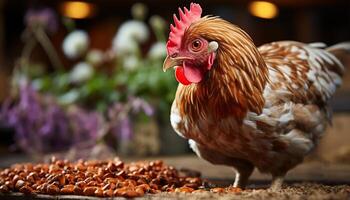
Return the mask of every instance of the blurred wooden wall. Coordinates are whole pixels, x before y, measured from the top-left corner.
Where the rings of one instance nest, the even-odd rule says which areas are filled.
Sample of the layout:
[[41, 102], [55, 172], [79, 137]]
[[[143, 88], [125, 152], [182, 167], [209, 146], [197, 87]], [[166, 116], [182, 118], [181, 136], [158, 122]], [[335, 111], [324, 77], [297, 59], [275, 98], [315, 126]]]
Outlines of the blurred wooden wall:
[[[345, 40], [350, 40], [350, 0], [269, 0], [277, 4], [280, 10], [280, 14], [277, 18], [269, 20], [261, 19], [251, 16], [247, 10], [247, 6], [250, 1], [244, 0], [205, 0], [200, 2], [203, 8], [204, 14], [208, 14], [219, 15], [228, 20], [237, 24], [249, 33], [257, 45], [277, 40], [296, 40], [304, 42], [309, 42], [322, 41], [328, 44], [333, 44]], [[100, 48], [104, 49], [109, 46], [115, 30], [120, 23], [125, 20], [130, 19], [130, 7], [136, 2], [144, 2], [149, 8], [149, 16], [155, 14], [163, 16], [170, 24], [172, 21], [172, 13], [177, 12], [177, 7], [188, 6], [191, 1], [161, 0], [146, 0], [142, 1], [134, 0], [88, 0], [97, 5], [98, 9], [97, 15], [93, 18], [84, 20], [76, 20], [77, 27], [88, 31], [92, 39], [91, 45], [95, 48]], [[24, 27], [23, 19], [26, 9], [33, 7], [48, 6], [57, 10], [62, 2], [61, 0], [54, 0], [50, 1], [44, 0], [0, 0], [0, 102], [7, 95], [9, 75], [16, 59], [20, 53], [21, 46], [20, 35]], [[62, 25], [60, 31], [51, 37], [61, 57], [63, 57], [61, 49], [61, 42], [67, 32]], [[346, 79], [343, 85], [350, 86], [350, 80]], [[68, 66], [72, 64], [70, 61], [63, 61]], [[42, 56], [41, 60], [46, 61], [46, 57]], [[40, 50], [35, 54], [40, 54]]]
[[5, 58], [6, 58], [4, 42], [5, 38], [4, 32], [5, 28], [4, 21], [4, 0], [0, 0], [0, 101], [5, 98], [8, 94], [9, 82], [9, 78], [8, 67], [6, 67], [6, 62]]

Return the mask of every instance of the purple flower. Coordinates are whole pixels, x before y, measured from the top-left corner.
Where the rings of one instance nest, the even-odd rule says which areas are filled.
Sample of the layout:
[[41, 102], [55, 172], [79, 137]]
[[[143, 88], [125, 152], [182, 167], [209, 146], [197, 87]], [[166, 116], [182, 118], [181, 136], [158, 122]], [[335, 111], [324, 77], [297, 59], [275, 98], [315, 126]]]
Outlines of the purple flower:
[[127, 141], [132, 139], [133, 135], [132, 124], [130, 118], [127, 116], [122, 117], [124, 118], [119, 118], [118, 121], [110, 121], [111, 125], [111, 132], [115, 137], [121, 141]]
[[27, 82], [19, 85], [19, 96], [17, 100], [11, 99], [6, 100], [1, 110], [0, 120], [15, 129], [15, 137], [16, 145], [23, 150], [29, 153], [44, 153], [65, 150], [79, 143], [86, 142], [95, 143], [99, 137], [99, 134], [103, 128], [103, 117], [98, 112], [89, 112], [83, 109], [77, 107], [74, 109], [67, 110], [57, 104], [56, 100], [52, 97], [47, 95], [42, 95], [38, 93]]
[[133, 112], [138, 113], [142, 111], [148, 116], [152, 116], [154, 114], [154, 110], [150, 104], [144, 100], [140, 98], [136, 97], [129, 97], [129, 101], [133, 110]]
[[41, 94], [34, 90], [30, 83], [24, 80], [19, 82], [19, 96], [15, 99], [10, 98], [6, 100], [1, 109], [0, 120], [15, 129], [15, 139], [17, 147], [29, 153], [44, 153], [63, 150], [83, 144], [93, 146], [103, 135], [105, 127], [109, 127], [112, 134], [121, 142], [130, 141], [133, 137], [133, 121], [139, 113], [144, 113], [148, 116], [153, 115], [154, 111], [152, 107], [143, 99], [136, 97], [129, 97], [127, 102], [118, 102], [114, 104], [108, 109], [106, 121], [101, 113], [94, 111], [88, 111], [75, 105], [72, 105], [66, 108], [59, 105], [54, 97]]
[[120, 139], [123, 141], [127, 140], [131, 140], [132, 138], [132, 131], [130, 119], [127, 115], [126, 117], [120, 120], [120, 122], [119, 127], [120, 125], [119, 133]]
[[58, 20], [56, 14], [53, 10], [53, 9], [46, 7], [47, 8], [36, 9], [32, 9], [34, 8], [29, 9], [25, 15], [25, 16], [24, 20], [26, 25], [31, 27], [39, 25], [44, 27], [47, 30], [52, 33], [58, 30]]
[[107, 112], [108, 118], [110, 124], [111, 130], [112, 135], [118, 139], [125, 140], [129, 140], [131, 139], [133, 134], [132, 131], [131, 122], [128, 115], [129, 113], [129, 106], [126, 104], [119, 102], [117, 102], [110, 107]]
[[112, 134], [118, 139], [122, 140], [131, 140], [133, 136], [133, 124], [131, 119], [135, 119], [136, 115], [142, 112], [151, 117], [154, 113], [154, 109], [144, 100], [138, 97], [130, 96], [126, 103], [118, 102], [114, 104], [109, 108], [107, 113], [108, 119], [111, 129]]
[[115, 103], [111, 106], [109, 108], [107, 112], [108, 118], [112, 120], [117, 120], [119, 114], [126, 111], [125, 110], [125, 109], [122, 103], [118, 102], [119, 103]]
[[72, 140], [75, 142], [73, 143], [79, 143], [89, 141], [95, 141], [100, 138], [100, 133], [101, 133], [104, 125], [104, 121], [102, 116], [100, 113], [96, 112], [91, 112], [85, 111], [85, 110], [75, 106], [73, 106], [68, 110], [68, 115], [70, 120], [70, 124], [73, 130], [72, 133], [74, 133]]

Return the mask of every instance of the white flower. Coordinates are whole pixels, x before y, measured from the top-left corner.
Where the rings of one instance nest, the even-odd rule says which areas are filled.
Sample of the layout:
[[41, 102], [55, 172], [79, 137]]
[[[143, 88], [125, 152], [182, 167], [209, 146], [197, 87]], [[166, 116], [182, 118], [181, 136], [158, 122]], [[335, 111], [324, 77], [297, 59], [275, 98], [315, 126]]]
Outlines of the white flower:
[[104, 56], [102, 51], [100, 50], [94, 49], [89, 51], [86, 57], [87, 61], [88, 62], [95, 66], [101, 64], [103, 62], [103, 58]]
[[132, 56], [128, 56], [124, 58], [123, 67], [128, 70], [131, 71], [132, 71], [137, 68], [139, 62], [137, 58], [138, 57]]
[[126, 22], [121, 25], [115, 37], [114, 36], [112, 47], [115, 52], [119, 55], [123, 55], [131, 53], [134, 53], [138, 51], [138, 44], [141, 43], [145, 42], [149, 37], [149, 32], [148, 28], [144, 23], [139, 21], [132, 20]]
[[161, 59], [165, 58], [166, 54], [167, 54], [166, 49], [166, 44], [163, 42], [158, 42], [154, 44], [153, 44], [148, 53], [149, 58], [154, 59]]
[[89, 64], [85, 62], [81, 62], [77, 64], [76, 64], [72, 70], [70, 74], [70, 80], [73, 82], [82, 82], [87, 80], [90, 79], [94, 72], [94, 71], [93, 67]]
[[71, 104], [75, 102], [79, 97], [79, 92], [76, 90], [73, 89], [71, 90], [58, 98], [59, 102], [63, 104]]
[[62, 45], [63, 51], [66, 56], [71, 59], [74, 59], [79, 57], [85, 53], [89, 45], [89, 39], [88, 35], [85, 31], [79, 30], [75, 31], [74, 31], [68, 34], [65, 38]]

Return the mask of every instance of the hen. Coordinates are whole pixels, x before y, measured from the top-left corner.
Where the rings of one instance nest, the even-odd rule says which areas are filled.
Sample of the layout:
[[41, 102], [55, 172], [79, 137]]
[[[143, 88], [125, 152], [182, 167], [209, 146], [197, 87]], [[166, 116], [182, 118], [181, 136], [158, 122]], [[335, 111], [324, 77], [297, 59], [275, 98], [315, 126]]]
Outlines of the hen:
[[236, 171], [234, 186], [244, 188], [255, 167], [264, 173], [270, 173], [273, 177], [271, 188], [279, 189], [287, 172], [298, 164], [302, 162], [304, 157], [315, 147], [331, 119], [331, 114], [327, 103], [341, 83], [341, 76], [345, 70], [340, 60], [350, 52], [350, 43], [343, 43], [327, 48], [321, 43], [307, 44], [291, 41], [281, 41], [263, 45], [257, 48], [250, 37], [238, 27], [218, 17], [207, 16], [201, 17], [202, 10], [200, 5], [191, 3], [190, 9], [179, 10], [179, 20], [174, 13], [175, 26], [171, 25], [171, 30], [167, 44], [167, 56], [163, 66], [163, 71], [175, 66], [175, 74], [179, 84], [171, 110], [171, 123], [176, 132], [181, 136], [189, 140], [190, 146], [198, 156], [214, 164], [220, 164], [234, 167]]

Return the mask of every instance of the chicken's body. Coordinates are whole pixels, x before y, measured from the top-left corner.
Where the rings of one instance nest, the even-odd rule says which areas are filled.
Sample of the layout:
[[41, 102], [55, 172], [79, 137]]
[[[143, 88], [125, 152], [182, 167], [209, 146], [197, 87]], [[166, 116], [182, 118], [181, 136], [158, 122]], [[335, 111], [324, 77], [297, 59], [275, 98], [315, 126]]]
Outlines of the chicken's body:
[[[314, 48], [308, 45], [294, 42], [279, 42], [263, 45], [259, 50], [267, 64], [269, 81], [265, 86], [263, 93], [265, 103], [261, 115], [253, 112], [247, 112], [242, 122], [234, 116], [226, 116], [212, 121], [214, 114], [210, 112], [215, 104], [211, 102], [212, 96], [221, 99], [226, 97], [220, 97], [220, 92], [214, 91], [206, 97], [208, 103], [197, 109], [201, 111], [201, 115], [191, 115], [179, 112], [179, 107], [196, 105], [196, 102], [188, 102], [183, 93], [189, 93], [185, 90], [199, 90], [200, 85], [192, 86], [179, 85], [176, 97], [171, 110], [171, 124], [178, 134], [190, 140], [190, 145], [197, 155], [214, 164], [230, 165], [249, 176], [255, 165], [262, 172], [271, 173], [274, 177], [282, 176], [290, 169], [301, 162], [317, 143], [324, 131], [330, 118], [330, 114], [327, 107], [327, 101], [335, 91], [336, 87], [342, 82], [338, 72], [342, 72], [342, 66], [336, 58], [325, 50]], [[192, 101], [197, 101], [194, 94]], [[228, 111], [234, 108], [227, 107]], [[334, 67], [334, 72], [330, 66]]]
[[178, 134], [188, 139], [191, 147], [200, 157], [214, 164], [219, 164], [231, 166], [237, 170], [235, 186], [244, 187], [255, 166], [262, 172], [273, 174], [273, 188], [279, 188], [286, 173], [302, 161], [305, 156], [313, 149], [325, 130], [331, 116], [328, 107], [328, 101], [340, 84], [343, 67], [337, 57], [330, 52], [341, 48], [349, 50], [349, 44], [328, 50], [323, 48], [321, 44], [309, 45], [291, 41], [275, 42], [256, 48], [247, 34], [240, 29], [219, 18], [204, 17], [195, 22], [186, 30], [185, 34], [195, 34], [209, 41], [216, 41], [219, 47], [216, 53], [216, 61], [213, 66], [205, 75], [205, 79], [195, 84], [186, 85], [179, 84], [171, 110], [171, 124]]

